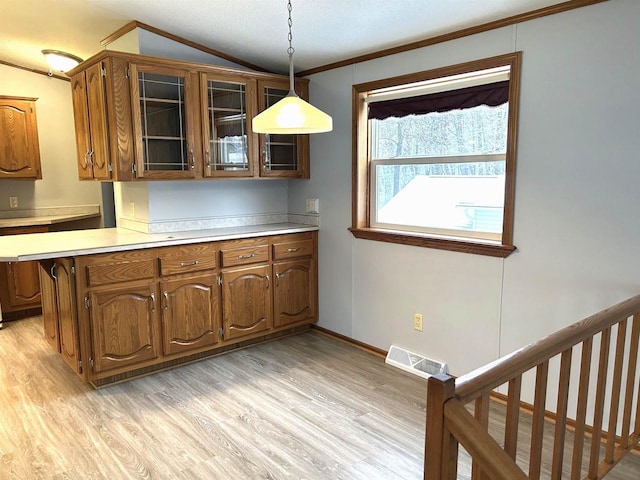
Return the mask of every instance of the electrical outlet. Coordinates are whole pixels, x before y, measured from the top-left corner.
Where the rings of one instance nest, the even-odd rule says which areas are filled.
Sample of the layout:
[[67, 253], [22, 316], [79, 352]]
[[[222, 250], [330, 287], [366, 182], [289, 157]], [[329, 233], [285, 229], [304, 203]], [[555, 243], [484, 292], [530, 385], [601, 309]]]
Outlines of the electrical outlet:
[[18, 197], [12, 196], [14, 197], [9, 197], [9, 200], [10, 208], [18, 208]]
[[319, 213], [319, 199], [315, 198], [317, 199], [306, 199], [306, 212], [309, 213]]
[[422, 332], [423, 330], [423, 318], [422, 314], [418, 313], [414, 313], [414, 330]]

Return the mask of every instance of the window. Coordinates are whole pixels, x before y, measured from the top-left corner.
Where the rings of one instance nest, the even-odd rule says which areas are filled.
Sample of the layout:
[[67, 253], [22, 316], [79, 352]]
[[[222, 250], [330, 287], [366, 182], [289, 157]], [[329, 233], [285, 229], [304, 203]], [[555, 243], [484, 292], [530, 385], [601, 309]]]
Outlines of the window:
[[504, 257], [513, 251], [512, 236], [519, 65], [521, 56], [520, 52], [487, 59], [354, 86], [354, 177], [352, 234], [360, 238]]

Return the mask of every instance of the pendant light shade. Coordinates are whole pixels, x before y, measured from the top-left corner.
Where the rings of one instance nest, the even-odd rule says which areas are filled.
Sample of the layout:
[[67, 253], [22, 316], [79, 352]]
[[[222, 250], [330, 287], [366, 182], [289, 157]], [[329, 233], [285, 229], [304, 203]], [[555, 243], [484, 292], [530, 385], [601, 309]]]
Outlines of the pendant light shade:
[[332, 118], [328, 115], [302, 99], [295, 93], [294, 84], [293, 53], [291, 27], [292, 27], [291, 12], [292, 8], [290, 0], [288, 4], [289, 18], [288, 22], [289, 26], [289, 47], [287, 51], [289, 56], [289, 73], [290, 89], [288, 95], [252, 119], [252, 130], [257, 133], [272, 134], [307, 134], [328, 132], [332, 130]]
[[75, 67], [83, 61], [81, 58], [63, 51], [53, 50], [42, 50], [42, 53], [47, 61], [52, 70], [63, 72], [67, 72]]
[[252, 123], [253, 131], [259, 133], [284, 134], [307, 134], [328, 132], [332, 130], [332, 118], [328, 115], [299, 97], [295, 94], [290, 92], [287, 96], [254, 118]]

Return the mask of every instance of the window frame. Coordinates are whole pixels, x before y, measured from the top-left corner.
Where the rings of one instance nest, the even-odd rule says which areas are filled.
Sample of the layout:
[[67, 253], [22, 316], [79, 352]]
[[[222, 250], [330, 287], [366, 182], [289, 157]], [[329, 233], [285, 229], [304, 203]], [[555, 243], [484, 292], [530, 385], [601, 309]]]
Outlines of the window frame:
[[[364, 239], [505, 258], [517, 248], [513, 244], [516, 157], [520, 75], [522, 51], [507, 54], [430, 70], [353, 85], [352, 96], [352, 225], [349, 229], [356, 238]], [[368, 118], [368, 109], [366, 99], [369, 92], [386, 88], [489, 69], [504, 66], [510, 66], [509, 97], [505, 175], [505, 197], [503, 215], [502, 240], [496, 241], [433, 234], [414, 231], [394, 230], [372, 226], [371, 219], [372, 186], [371, 182], [373, 163], [370, 159], [369, 138], [372, 134]]]

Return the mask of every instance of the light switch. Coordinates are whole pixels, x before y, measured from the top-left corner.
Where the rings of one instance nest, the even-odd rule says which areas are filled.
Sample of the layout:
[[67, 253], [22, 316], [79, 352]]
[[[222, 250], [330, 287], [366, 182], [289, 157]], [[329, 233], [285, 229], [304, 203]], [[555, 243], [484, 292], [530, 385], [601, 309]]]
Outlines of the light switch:
[[317, 199], [306, 199], [306, 212], [309, 213], [319, 213], [319, 199], [315, 198]]

